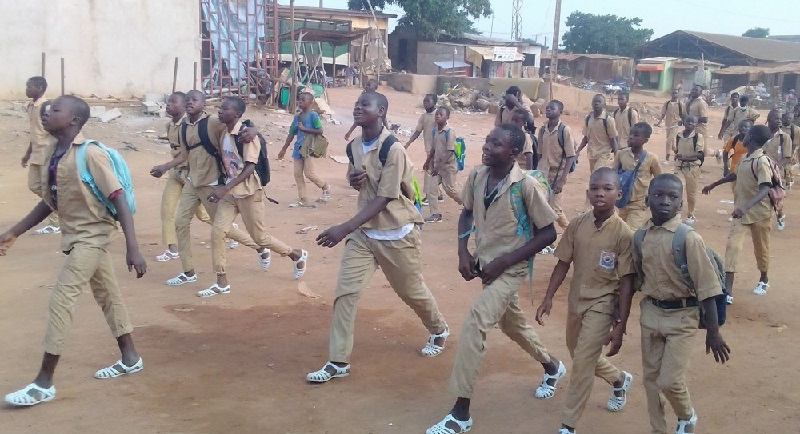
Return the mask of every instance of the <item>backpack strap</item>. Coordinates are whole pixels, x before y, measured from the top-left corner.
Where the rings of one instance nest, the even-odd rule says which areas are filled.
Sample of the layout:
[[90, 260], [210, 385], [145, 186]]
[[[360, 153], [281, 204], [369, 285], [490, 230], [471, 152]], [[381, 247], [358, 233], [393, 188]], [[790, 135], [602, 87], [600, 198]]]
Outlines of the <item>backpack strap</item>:
[[[533, 223], [530, 219], [528, 215], [523, 192], [523, 180], [513, 183], [509, 188], [509, 192], [511, 207], [517, 221], [517, 227], [516, 232], [517, 236], [524, 236], [526, 242], [532, 239], [535, 234]], [[532, 255], [527, 261], [529, 288], [529, 294], [533, 304], [533, 261], [534, 257]]]
[[672, 242], [672, 246], [673, 258], [677, 267], [679, 268], [684, 279], [688, 286], [695, 288], [694, 284], [688, 270], [688, 262], [686, 248], [685, 246], [688, 233], [694, 230], [692, 227], [681, 222], [676, 229]]
[[633, 239], [634, 255], [635, 260], [641, 265], [643, 259], [642, 252], [642, 245], [646, 234], [646, 230], [642, 228], [638, 228], [634, 233]]
[[354, 166], [354, 160], [352, 147], [353, 143], [352, 139], [346, 146], [346, 154], [350, 163], [351, 166]]
[[398, 142], [398, 139], [392, 134], [391, 134], [383, 141], [379, 150], [379, 160], [382, 166], [385, 166], [388, 156], [389, 151], [394, 144]]
[[678, 105], [679, 116], [681, 119], [682, 121], [683, 117], [683, 104], [681, 101], [677, 101]]
[[49, 108], [51, 104], [51, 101], [47, 100], [42, 103], [42, 104], [39, 109], [39, 113], [40, 119], [40, 121]]

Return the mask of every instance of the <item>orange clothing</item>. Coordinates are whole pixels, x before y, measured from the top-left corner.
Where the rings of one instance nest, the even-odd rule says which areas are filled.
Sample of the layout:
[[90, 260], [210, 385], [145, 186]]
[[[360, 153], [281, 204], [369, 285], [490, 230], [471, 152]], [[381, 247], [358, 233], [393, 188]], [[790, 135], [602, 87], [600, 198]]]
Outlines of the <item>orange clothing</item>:
[[735, 170], [736, 167], [739, 161], [743, 156], [747, 154], [747, 150], [743, 143], [741, 139], [737, 139], [738, 136], [734, 136], [724, 145], [723, 151], [729, 154], [729, 170]]

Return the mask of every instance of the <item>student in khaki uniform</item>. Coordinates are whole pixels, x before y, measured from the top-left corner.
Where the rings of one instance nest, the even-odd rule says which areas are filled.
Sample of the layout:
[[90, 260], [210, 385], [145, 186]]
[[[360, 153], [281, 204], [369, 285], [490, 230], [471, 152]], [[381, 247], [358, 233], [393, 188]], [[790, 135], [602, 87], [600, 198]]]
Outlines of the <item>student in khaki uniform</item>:
[[[350, 145], [354, 162], [348, 167], [348, 179], [351, 186], [359, 192], [357, 201], [358, 213], [350, 220], [323, 231], [317, 238], [318, 245], [331, 248], [345, 240], [344, 250], [337, 279], [330, 332], [329, 359], [321, 369], [307, 374], [307, 381], [314, 383], [321, 383], [349, 375], [355, 323], [356, 304], [379, 266], [397, 295], [416, 313], [430, 334], [429, 339], [421, 351], [423, 357], [436, 357], [443, 351], [449, 330], [433, 296], [423, 281], [420, 230], [421, 216], [412, 199], [413, 166], [404, 149], [381, 123], [388, 109], [388, 100], [381, 93], [361, 93], [353, 111], [355, 123], [362, 127], [362, 137], [357, 137]], [[388, 145], [385, 164], [381, 161], [380, 153], [384, 143]]]
[[733, 222], [728, 237], [725, 255], [726, 287], [728, 305], [733, 303], [733, 286], [746, 232], [750, 232], [753, 242], [753, 249], [760, 275], [760, 279], [753, 291], [757, 295], [765, 295], [769, 286], [770, 235], [773, 210], [768, 194], [772, 183], [772, 171], [762, 148], [772, 135], [767, 126], [760, 125], [751, 127], [744, 140], [748, 153], [736, 167], [735, 171], [704, 188], [703, 193], [708, 194], [719, 185], [730, 182], [735, 182], [735, 208], [731, 218]]
[[[556, 222], [562, 230], [566, 228], [569, 222], [562, 208], [562, 194], [569, 175], [569, 170], [576, 158], [576, 153], [570, 127], [560, 121], [560, 117], [564, 107], [562, 102], [558, 100], [551, 100], [545, 108], [545, 114], [548, 120], [546, 124], [540, 128], [538, 133], [541, 156], [538, 168], [548, 174], [548, 181], [552, 189], [549, 199], [549, 204], [557, 214]], [[559, 140], [559, 130], [563, 139], [563, 144]]]
[[261, 151], [260, 143], [255, 141], [245, 141], [239, 138], [239, 133], [243, 128], [241, 118], [246, 109], [244, 101], [238, 97], [228, 96], [223, 99], [218, 115], [220, 121], [227, 126], [220, 141], [220, 147], [224, 182], [213, 189], [208, 198], [210, 202], [219, 204], [213, 221], [211, 237], [212, 250], [223, 253], [215, 265], [217, 282], [209, 288], [197, 293], [201, 297], [211, 297], [218, 294], [230, 292], [230, 285], [227, 278], [224, 238], [237, 216], [241, 214], [242, 220], [248, 233], [259, 247], [261, 269], [267, 270], [271, 262], [271, 251], [275, 252], [282, 256], [288, 256], [293, 262], [293, 279], [299, 279], [305, 273], [308, 255], [307, 251], [300, 249], [295, 249], [268, 234], [264, 204], [264, 195], [256, 169]]
[[784, 171], [783, 176], [787, 184], [787, 188], [791, 188], [794, 182], [793, 166], [797, 163], [797, 155], [800, 150], [800, 127], [794, 124], [792, 117], [788, 112], [783, 113], [781, 118], [782, 130], [790, 137], [791, 147], [791, 158], [789, 163], [784, 166]]
[[732, 92], [730, 95], [729, 105], [725, 109], [720, 129], [718, 135], [718, 139], [723, 140], [725, 143], [729, 137], [733, 135], [732, 132], [735, 131], [736, 125], [733, 123], [736, 110], [739, 108], [739, 100], [740, 96], [738, 92]]
[[[767, 118], [767, 124], [772, 136], [763, 146], [763, 153], [767, 156], [785, 171], [787, 166], [791, 168], [792, 149], [791, 136], [781, 129], [781, 114], [779, 110], [775, 109], [769, 112]], [[780, 231], [784, 230], [786, 225], [785, 216], [785, 207], [777, 211], [777, 229]], [[787, 186], [784, 179], [784, 187]]]
[[[218, 160], [220, 139], [227, 127], [215, 116], [210, 116], [205, 111], [205, 96], [202, 92], [194, 90], [187, 93], [186, 117], [181, 126], [180, 139], [182, 144], [179, 155], [170, 164], [177, 166], [188, 164], [187, 181], [181, 191], [176, 214], [176, 232], [178, 240], [178, 248], [183, 272], [165, 282], [171, 287], [198, 281], [194, 268], [191, 241], [190, 223], [199, 206], [203, 205], [213, 222], [218, 204], [207, 199], [215, 187], [219, 185], [221, 180], [221, 160]], [[232, 227], [227, 234], [228, 237], [252, 249], [259, 249], [250, 236], [236, 227]], [[224, 257], [224, 252], [212, 247], [212, 257], [215, 271], [221, 270], [220, 264]], [[257, 134], [256, 128], [249, 128], [241, 133], [245, 141], [253, 140]], [[203, 144], [203, 136], [207, 136], [208, 142]], [[259, 262], [263, 259], [259, 252]], [[209, 153], [212, 149], [216, 155]]]
[[[525, 133], [525, 143], [521, 153], [517, 158], [517, 162], [521, 169], [529, 171], [537, 168], [539, 157], [535, 151], [533, 142], [532, 133]], [[527, 110], [519, 108], [514, 110], [511, 123], [524, 130], [529, 118], [530, 114]]]
[[[406, 150], [421, 134], [423, 138], [426, 158], [431, 151], [433, 144], [433, 135], [432, 131], [436, 127], [434, 109], [435, 111], [437, 98], [435, 94], [426, 94], [423, 100], [423, 106], [426, 112], [420, 116], [414, 133], [405, 145]], [[429, 198], [427, 196], [428, 186], [432, 181], [429, 173], [425, 172], [423, 190], [426, 195], [422, 200], [422, 205], [428, 205]], [[441, 192], [441, 188], [437, 186], [437, 196], [433, 199], [442, 202], [444, 199]]]
[[[117, 232], [116, 221], [120, 223], [126, 239], [127, 252], [126, 259], [128, 270], [136, 269], [138, 279], [146, 273], [146, 263], [138, 249], [133, 219], [121, 186], [104, 151], [97, 146], [85, 144], [80, 130], [89, 118], [89, 106], [81, 99], [71, 96], [62, 96], [55, 100], [43, 119], [43, 126], [56, 140], [44, 150], [43, 158], [47, 165], [47, 177], [38, 194], [43, 198], [26, 217], [0, 236], [0, 256], [4, 256], [19, 236], [45, 219], [55, 210], [59, 213], [62, 232], [61, 250], [68, 255], [50, 297], [49, 318], [44, 341], [44, 354], [39, 372], [33, 382], [21, 389], [5, 396], [5, 401], [12, 406], [30, 406], [52, 400], [57, 392], [53, 384], [53, 376], [71, 327], [76, 299], [89, 288], [102, 311], [121, 352], [120, 360], [94, 374], [95, 378], [106, 379], [137, 372], [143, 368], [143, 362], [136, 350], [131, 335], [133, 329], [115, 275], [110, 249], [112, 240]], [[76, 148], [85, 145], [86, 165], [99, 191], [111, 201], [117, 211], [115, 217], [81, 179], [76, 162]]]
[[439, 210], [438, 200], [431, 200], [438, 192], [439, 185], [441, 185], [444, 192], [458, 204], [462, 205], [461, 197], [455, 187], [458, 170], [455, 155], [455, 148], [457, 135], [447, 123], [451, 112], [445, 107], [439, 107], [435, 113], [436, 126], [432, 133], [432, 148], [422, 169], [430, 174], [432, 182], [427, 185], [429, 189], [426, 193], [429, 198], [430, 215], [424, 219], [424, 223], [437, 223], [442, 221], [443, 217]]
[[559, 434], [574, 434], [576, 425], [591, 394], [595, 376], [604, 380], [613, 388], [605, 408], [618, 413], [625, 405], [633, 378], [631, 374], [619, 370], [602, 355], [602, 349], [609, 341], [609, 330], [612, 330], [608, 356], [615, 355], [621, 346], [623, 333], [614, 312], [618, 310], [618, 296], [630, 298], [634, 269], [631, 249], [632, 231], [615, 211], [615, 203], [621, 196], [619, 176], [612, 168], [600, 168], [591, 174], [587, 196], [593, 205], [593, 211], [585, 213], [571, 221], [554, 254], [559, 260], [552, 273], [545, 297], [537, 310], [536, 321], [544, 327], [544, 317], [549, 316], [553, 305], [553, 297], [567, 276], [571, 262], [576, 264], [570, 286], [566, 332], [567, 347], [573, 360], [572, 372], [562, 415], [562, 424]]
[[662, 108], [661, 114], [654, 126], [659, 126], [664, 121], [666, 129], [666, 147], [665, 151], [666, 157], [664, 162], [669, 162], [673, 144], [673, 139], [682, 124], [683, 115], [687, 112], [682, 103], [679, 99], [680, 97], [678, 89], [673, 89], [670, 100], [666, 102]]
[[[362, 93], [372, 93], [377, 92], [379, 85], [378, 81], [373, 78], [369, 78], [364, 84], [362, 91]], [[347, 132], [344, 137], [346, 141], [350, 141], [351, 136], [358, 124], [354, 123]], [[384, 117], [382, 121], [384, 127], [388, 130], [389, 129], [388, 120]], [[435, 101], [435, 94], [434, 96], [434, 103]]]
[[631, 127], [639, 122], [639, 115], [638, 111], [628, 106], [629, 100], [629, 94], [620, 91], [617, 98], [618, 102], [618, 109], [614, 109], [613, 116], [618, 135], [619, 149], [625, 149], [627, 146], [627, 140]]
[[635, 179], [628, 203], [623, 207], [619, 209], [619, 216], [633, 229], [638, 229], [648, 220], [649, 214], [645, 200], [651, 179], [662, 173], [657, 156], [643, 149], [644, 144], [647, 143], [652, 133], [652, 128], [645, 122], [641, 122], [634, 125], [627, 137], [627, 148], [618, 152], [615, 157], [613, 168], [620, 170], [634, 170], [637, 166], [639, 159], [643, 158]]
[[[473, 423], [469, 410], [471, 400], [486, 347], [486, 335], [497, 326], [513, 341], [545, 368], [545, 376], [534, 394], [539, 400], [554, 397], [557, 381], [567, 373], [563, 363], [550, 355], [526, 320], [519, 303], [518, 288], [528, 273], [528, 260], [556, 239], [554, 224], [557, 216], [548, 205], [537, 181], [523, 173], [515, 161], [524, 144], [524, 131], [515, 126], [504, 124], [490, 132], [483, 147], [482, 165], [473, 169], [463, 190], [464, 206], [459, 221], [459, 272], [467, 282], [480, 277], [483, 288], [466, 315], [459, 338], [459, 342], [449, 382], [449, 390], [457, 399], [453, 408], [442, 420], [428, 429], [425, 434], [451, 434], [469, 432]], [[475, 233], [476, 247], [473, 254], [468, 250], [469, 236]], [[524, 237], [517, 231], [522, 224]]]
[[[663, 174], [653, 179], [649, 187], [647, 202], [652, 214], [651, 220], [643, 227], [644, 237], [639, 253], [634, 245], [634, 261], [638, 272], [642, 279], [641, 290], [643, 297], [640, 303], [641, 345], [644, 384], [652, 434], [668, 434], [665, 416], [665, 400], [669, 402], [678, 419], [675, 434], [696, 434], [697, 414], [691, 401], [686, 383], [689, 361], [697, 332], [702, 308], [706, 325], [706, 353], [712, 352], [716, 362], [725, 363], [729, 358], [730, 350], [719, 331], [715, 297], [723, 292], [700, 235], [691, 230], [686, 234], [685, 250], [689, 275], [695, 287], [689, 287], [675, 261], [672, 246], [673, 238], [681, 222], [678, 214], [683, 202], [681, 180], [672, 174]], [[624, 332], [629, 315], [633, 294], [626, 298], [620, 298], [621, 327]]]
[[684, 131], [675, 136], [673, 143], [673, 151], [675, 154], [675, 163], [674, 174], [679, 177], [686, 187], [686, 192], [688, 207], [688, 215], [684, 222], [691, 225], [697, 220], [694, 214], [696, 203], [697, 194], [699, 190], [700, 167], [703, 159], [706, 153], [706, 145], [705, 136], [699, 133], [696, 129], [697, 118], [693, 115], [687, 115], [684, 119]]
[[609, 166], [613, 159], [613, 155], [619, 149], [617, 128], [613, 117], [608, 114], [605, 109], [606, 100], [604, 95], [598, 94], [593, 97], [592, 102], [593, 112], [587, 115], [584, 123], [583, 132], [583, 138], [578, 148], [577, 153], [579, 156], [584, 147], [588, 147], [588, 156], [590, 169], [590, 173], [599, 167]]
[[495, 126], [512, 122], [513, 111], [520, 108], [529, 112], [529, 118], [528, 120], [532, 122], [532, 117], [530, 114], [529, 108], [532, 102], [524, 95], [519, 87], [511, 85], [503, 96], [503, 103], [499, 109], [495, 119]]
[[[47, 109], [48, 102], [43, 98], [47, 88], [47, 82], [44, 77], [36, 76], [28, 79], [26, 83], [26, 96], [32, 100], [28, 105], [27, 110], [29, 121], [30, 134], [29, 145], [21, 161], [22, 168], [28, 167], [28, 186], [31, 191], [38, 195], [42, 188], [42, 184], [47, 175], [46, 161], [44, 161], [44, 152], [52, 140], [52, 136], [44, 129], [42, 122], [42, 111]], [[34, 231], [34, 234], [40, 235], [60, 232], [57, 213], [52, 213], [48, 218], [46, 225]]]
[[[182, 92], [174, 92], [167, 101], [166, 112], [172, 119], [166, 126], [167, 137], [170, 144], [172, 158], [170, 162], [153, 167], [150, 172], [151, 176], [158, 178], [169, 172], [162, 196], [161, 207], [162, 241], [168, 248], [163, 254], [156, 256], [155, 260], [159, 262], [166, 262], [180, 257], [177, 245], [177, 237], [175, 225], [175, 215], [177, 206], [188, 172], [188, 168], [185, 162], [177, 165], [176, 160], [180, 153], [181, 145], [179, 137], [181, 124], [185, 118], [186, 95]], [[204, 207], [200, 204], [197, 208], [195, 216], [202, 222], [211, 225], [211, 220]]]
[[722, 126], [719, 133], [718, 138], [726, 142], [737, 134], [740, 123], [745, 120], [751, 120], [753, 123], [761, 116], [756, 110], [748, 106], [750, 98], [746, 95], [739, 97], [735, 91], [731, 96], [731, 105], [726, 107], [726, 111]]
[[704, 137], [704, 138], [709, 137], [707, 126], [708, 118], [708, 104], [702, 97], [703, 87], [699, 85], [695, 85], [691, 90], [689, 100], [686, 106], [688, 115], [696, 116], [696, 131]]

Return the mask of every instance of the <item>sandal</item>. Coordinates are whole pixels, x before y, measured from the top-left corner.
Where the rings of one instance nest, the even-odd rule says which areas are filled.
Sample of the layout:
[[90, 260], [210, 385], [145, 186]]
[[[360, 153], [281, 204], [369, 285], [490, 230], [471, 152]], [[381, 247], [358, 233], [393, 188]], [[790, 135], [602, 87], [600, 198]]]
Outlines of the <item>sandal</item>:
[[[426, 434], [454, 434], [465, 433], [471, 430], [473, 423], [471, 416], [467, 421], [462, 421], [454, 418], [451, 414], [447, 414], [441, 421], [426, 430]], [[448, 423], [456, 426], [456, 429], [447, 426]]]
[[317, 202], [322, 203], [326, 203], [330, 201], [331, 197], [331, 193], [330, 189], [326, 189], [328, 190], [322, 190], [322, 194], [321, 198], [317, 200]]
[[309, 203], [302, 200], [298, 201], [290, 204], [289, 207], [292, 208], [298, 208], [296, 207], [305, 208], [316, 208], [316, 205], [314, 204]]
[[[632, 383], [633, 379], [632, 375], [630, 373], [623, 371], [624, 380], [622, 386], [618, 388], [612, 386], [612, 390], [611, 395], [608, 400], [606, 408], [612, 412], [617, 412], [623, 409], [626, 404], [627, 398], [627, 393]], [[616, 395], [617, 392], [622, 392], [622, 397]]]
[[167, 249], [164, 253], [155, 257], [155, 260], [159, 262], [166, 262], [173, 259], [177, 259], [181, 258], [179, 253], [174, 253]]
[[769, 284], [761, 281], [760, 280], [752, 292], [756, 295], [765, 295], [767, 294], [767, 290], [770, 286]]
[[166, 281], [167, 286], [178, 286], [182, 285], [186, 283], [191, 283], [197, 281], [197, 275], [188, 276], [184, 273], [180, 273], [179, 275]]
[[[17, 391], [5, 395], [5, 402], [10, 405], [15, 406], [32, 406], [41, 403], [50, 401], [54, 399], [56, 392], [54, 385], [47, 389], [42, 388], [34, 383], [32, 383]], [[31, 392], [37, 393], [39, 397], [31, 396]]]
[[[297, 261], [293, 261], [293, 279], [297, 280], [301, 278], [305, 274], [307, 266], [308, 252], [304, 250], [301, 250], [301, 257]], [[303, 263], [303, 268], [299, 268], [300, 263]]]
[[[558, 381], [566, 375], [566, 369], [563, 362], [559, 361], [558, 370], [555, 375], [551, 375], [546, 372], [544, 374], [540, 385], [535, 392], [535, 397], [539, 399], [547, 399], [552, 398], [555, 394], [556, 388]], [[555, 380], [552, 386], [547, 382], [551, 380]]]
[[49, 225], [47, 225], [34, 231], [35, 236], [36, 235], [55, 234], [60, 234], [60, 227]]
[[120, 359], [114, 364], [108, 367], [100, 369], [94, 374], [94, 378], [99, 379], [104, 379], [115, 378], [124, 375], [132, 374], [141, 371], [143, 368], [143, 361], [141, 356], [133, 366], [126, 366]]
[[421, 351], [421, 355], [425, 357], [433, 357], [437, 356], [443, 352], [444, 348], [444, 344], [440, 346], [435, 344], [436, 339], [441, 338], [446, 339], [449, 335], [449, 328], [445, 326], [445, 330], [441, 333], [437, 334], [430, 334], [429, 338], [423, 349]]
[[[334, 378], [341, 378], [349, 376], [350, 366], [349, 364], [343, 367], [340, 367], [328, 361], [321, 369], [307, 374], [307, 381], [314, 383], [322, 383], [327, 382]], [[327, 368], [332, 368], [333, 373], [329, 372]]]
[[[675, 434], [693, 434], [697, 431], [695, 430], [698, 419], [696, 413], [693, 408], [692, 414], [689, 420], [684, 420], [678, 419], [678, 423], [676, 429]], [[692, 430], [690, 433], [685, 430], [690, 427]]]
[[197, 292], [197, 296], [205, 298], [212, 297], [219, 294], [228, 294], [230, 291], [230, 284], [224, 287], [220, 287], [219, 285], [215, 283], [210, 287], [206, 289]]
[[573, 430], [571, 432], [569, 429], [565, 428], [561, 428], [560, 430], [559, 428], [558, 434], [573, 434], [577, 433]]
[[[239, 242], [233, 239], [228, 238], [227, 240], [226, 238], [226, 247], [231, 250], [236, 248], [239, 246]], [[234, 223], [233, 222], [232, 227], [233, 229], [237, 229], [239, 228], [238, 224]]]
[[[271, 253], [270, 249], [266, 248], [265, 247], [262, 251], [258, 252], [257, 251], [259, 258], [260, 265], [262, 270], [267, 270], [271, 263]], [[268, 254], [266, 258], [263, 257], [264, 254]]]

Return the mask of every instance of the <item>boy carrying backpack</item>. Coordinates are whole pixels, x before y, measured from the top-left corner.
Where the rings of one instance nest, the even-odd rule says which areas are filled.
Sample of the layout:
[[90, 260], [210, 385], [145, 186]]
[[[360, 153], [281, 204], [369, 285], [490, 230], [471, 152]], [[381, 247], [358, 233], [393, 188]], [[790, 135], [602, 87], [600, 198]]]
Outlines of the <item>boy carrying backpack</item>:
[[620, 178], [622, 197], [617, 201], [616, 205], [619, 210], [619, 215], [628, 225], [632, 229], [637, 229], [643, 225], [649, 217], [648, 209], [645, 203], [645, 198], [649, 184], [652, 178], [661, 174], [661, 167], [655, 154], [645, 151], [643, 147], [648, 141], [652, 132], [651, 126], [644, 121], [633, 125], [629, 134], [626, 138], [628, 147], [620, 151], [616, 154], [613, 166]]

